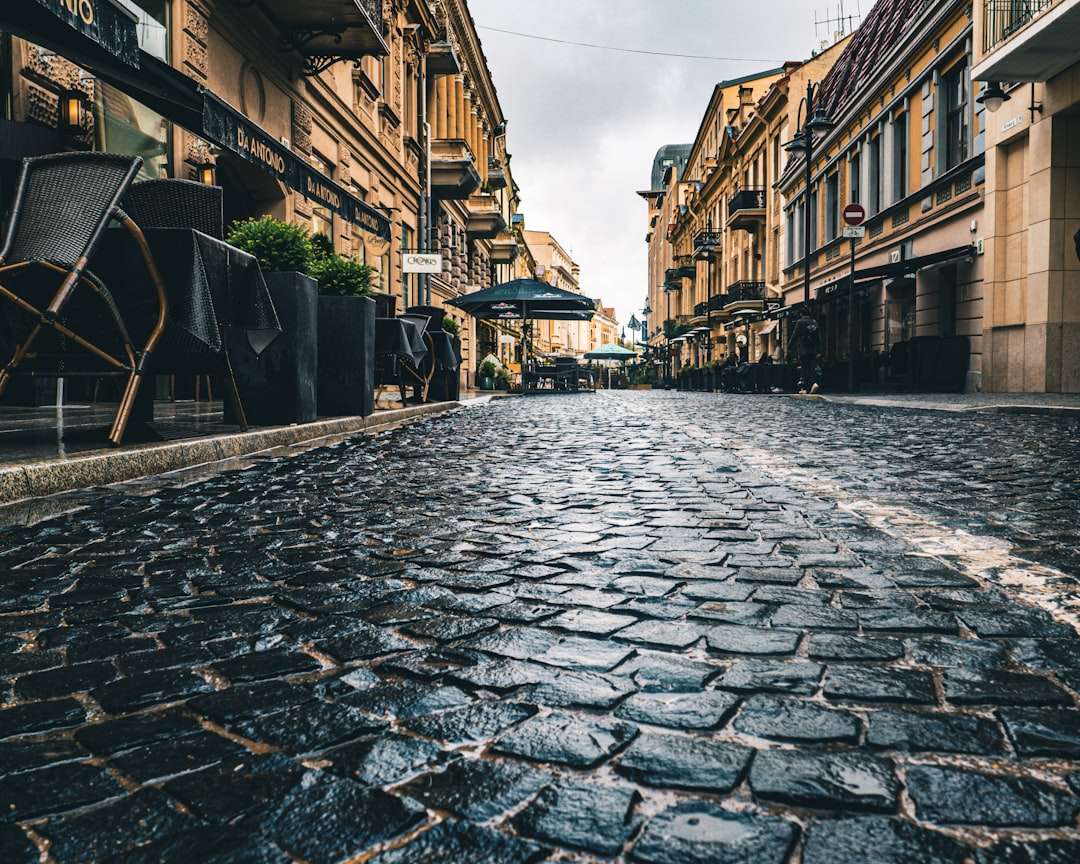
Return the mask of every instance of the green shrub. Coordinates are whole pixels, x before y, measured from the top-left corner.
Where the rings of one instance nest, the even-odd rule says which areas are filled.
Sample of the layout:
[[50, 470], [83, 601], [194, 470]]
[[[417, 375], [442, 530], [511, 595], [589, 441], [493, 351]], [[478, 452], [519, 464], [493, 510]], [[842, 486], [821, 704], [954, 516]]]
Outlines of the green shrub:
[[262, 270], [269, 272], [290, 271], [309, 273], [312, 256], [311, 240], [305, 228], [265, 215], [233, 223], [227, 237], [229, 243], [255, 256]]
[[495, 375], [496, 380], [506, 381], [510, 381], [510, 374], [508, 370], [504, 367], [496, 368]]
[[373, 268], [368, 265], [362, 264], [354, 258], [348, 258], [335, 254], [315, 259], [312, 264], [311, 275], [319, 281], [319, 294], [331, 296], [369, 296], [372, 292], [372, 276]]
[[479, 377], [484, 378], [495, 378], [497, 367], [492, 361], [484, 361], [480, 366], [478, 372]]
[[448, 315], [443, 318], [442, 326], [443, 330], [453, 336], [460, 336], [460, 327], [456, 321]]
[[315, 233], [310, 236], [310, 241], [313, 261], [320, 261], [335, 256], [336, 254], [332, 240], [324, 234], [319, 233]]

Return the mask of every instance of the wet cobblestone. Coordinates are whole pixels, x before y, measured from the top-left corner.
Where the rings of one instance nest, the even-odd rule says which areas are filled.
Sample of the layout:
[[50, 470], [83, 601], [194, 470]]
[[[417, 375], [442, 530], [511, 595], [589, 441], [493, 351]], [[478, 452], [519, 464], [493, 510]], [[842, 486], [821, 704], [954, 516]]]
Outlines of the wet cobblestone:
[[0, 533], [0, 861], [315, 862], [533, 861], [808, 864], [873, 861], [883, 864], [1073, 864], [1080, 856], [1080, 599], [1080, 424], [1070, 418], [935, 413], [765, 397], [620, 392], [494, 402], [367, 437], [179, 485], [116, 487], [77, 498], [70, 514]]

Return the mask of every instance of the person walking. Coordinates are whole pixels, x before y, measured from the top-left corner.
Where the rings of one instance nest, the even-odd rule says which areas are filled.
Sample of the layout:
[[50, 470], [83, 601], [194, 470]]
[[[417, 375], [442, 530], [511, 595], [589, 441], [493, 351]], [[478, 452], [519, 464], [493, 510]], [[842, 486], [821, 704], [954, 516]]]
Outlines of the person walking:
[[793, 329], [788, 344], [788, 356], [798, 356], [801, 372], [800, 393], [816, 393], [820, 388], [818, 377], [818, 359], [820, 352], [820, 343], [817, 322], [811, 317], [808, 309], [804, 307], [800, 312], [800, 316]]

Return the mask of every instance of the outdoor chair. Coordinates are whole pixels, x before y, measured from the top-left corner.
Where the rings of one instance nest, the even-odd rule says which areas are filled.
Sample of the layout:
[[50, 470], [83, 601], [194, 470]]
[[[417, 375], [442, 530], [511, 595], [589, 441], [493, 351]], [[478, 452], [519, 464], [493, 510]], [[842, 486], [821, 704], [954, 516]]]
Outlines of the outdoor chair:
[[[151, 355], [163, 331], [168, 307], [164, 286], [140, 227], [118, 205], [143, 163], [139, 157], [87, 152], [54, 154], [24, 159], [11, 208], [9, 225], [0, 252], [0, 327], [12, 353], [0, 372], [0, 394], [15, 373], [54, 377], [110, 375], [126, 381], [108, 440], [120, 445]], [[116, 299], [105, 285], [87, 267], [109, 223], [118, 221], [131, 235], [153, 288], [146, 292], [151, 312], [147, 336], [134, 342]]]
[[[223, 192], [221, 187], [180, 179], [161, 179], [134, 183], [123, 198], [123, 210], [145, 229], [160, 228], [192, 229], [218, 240], [224, 239]], [[212, 400], [209, 382], [209, 374], [220, 374], [240, 429], [246, 432], [248, 424], [241, 404], [227, 350], [225, 327], [220, 328], [221, 350], [211, 351], [170, 319], [166, 319], [165, 331], [153, 362], [153, 371], [169, 375], [172, 389], [176, 374], [195, 374], [197, 401], [199, 376], [206, 376], [208, 393]]]

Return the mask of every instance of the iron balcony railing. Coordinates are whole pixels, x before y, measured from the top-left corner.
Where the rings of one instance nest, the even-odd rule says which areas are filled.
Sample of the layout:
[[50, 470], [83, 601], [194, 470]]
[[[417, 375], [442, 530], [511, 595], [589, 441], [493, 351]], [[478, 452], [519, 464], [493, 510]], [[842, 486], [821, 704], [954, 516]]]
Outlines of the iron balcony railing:
[[728, 293], [721, 293], [712, 296], [709, 301], [708, 305], [709, 311], [716, 311], [721, 310], [730, 302]]
[[989, 52], [1005, 41], [1053, 4], [1055, 0], [986, 0], [984, 19], [984, 50]]
[[707, 315], [708, 311], [708, 303], [706, 302], [695, 304], [694, 311], [694, 317], [699, 317]]
[[747, 210], [764, 210], [766, 206], [766, 189], [758, 187], [749, 187], [738, 192], [729, 199], [728, 208], [729, 215], [733, 215], [740, 211]]
[[720, 246], [721, 242], [721, 231], [701, 230], [695, 233], [693, 241], [694, 253], [696, 255], [700, 253], [703, 249], [711, 249]]
[[741, 301], [752, 301], [764, 299], [765, 293], [765, 281], [739, 281], [728, 286], [727, 293], [729, 303]]

